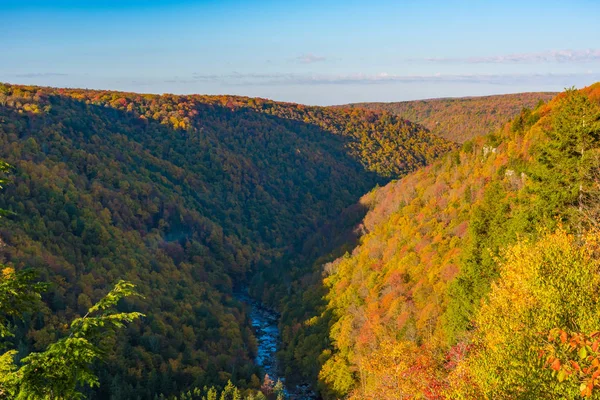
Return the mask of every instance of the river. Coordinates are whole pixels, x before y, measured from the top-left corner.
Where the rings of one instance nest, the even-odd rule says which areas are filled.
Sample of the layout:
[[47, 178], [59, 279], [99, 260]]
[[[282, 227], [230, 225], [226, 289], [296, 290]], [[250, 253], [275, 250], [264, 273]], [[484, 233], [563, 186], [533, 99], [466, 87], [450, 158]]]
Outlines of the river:
[[[280, 371], [276, 354], [280, 343], [280, 334], [278, 326], [279, 314], [275, 311], [265, 307], [260, 303], [250, 297], [245, 291], [241, 293], [236, 293], [235, 297], [247, 305], [252, 326], [254, 330], [257, 341], [257, 355], [255, 359], [255, 363], [262, 368], [265, 373], [276, 383], [279, 378], [285, 386], [285, 378], [280, 375]], [[313, 400], [318, 398], [308, 384], [300, 384], [293, 387], [286, 387], [285, 393], [287, 399], [294, 400]]]

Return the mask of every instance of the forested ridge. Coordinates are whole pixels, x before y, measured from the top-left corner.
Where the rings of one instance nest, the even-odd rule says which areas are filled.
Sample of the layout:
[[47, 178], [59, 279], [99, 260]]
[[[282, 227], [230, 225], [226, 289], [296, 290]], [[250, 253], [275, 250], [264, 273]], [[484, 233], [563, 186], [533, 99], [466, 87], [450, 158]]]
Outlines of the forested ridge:
[[290, 304], [297, 308], [309, 303], [304, 315], [298, 311], [286, 322], [295, 328], [284, 335], [286, 360], [307, 376], [317, 380], [324, 398], [379, 399], [418, 398], [436, 399], [599, 398], [600, 392], [598, 276], [600, 264], [598, 249], [598, 220], [600, 208], [600, 83], [578, 91], [571, 89], [532, 110], [524, 109], [513, 121], [492, 134], [475, 139], [431, 165], [365, 195], [359, 202], [369, 209], [358, 229], [363, 233], [357, 246], [314, 272], [323, 280], [306, 289], [303, 299]]
[[[311, 382], [324, 399], [511, 399], [600, 398], [600, 232], [600, 83], [580, 90], [568, 89], [547, 103], [524, 96], [533, 103], [492, 133], [468, 140], [460, 147], [392, 113], [352, 108], [311, 107], [243, 97], [157, 95], [0, 85], [0, 157], [1, 163], [0, 224], [0, 300], [6, 291], [14, 307], [5, 315], [0, 301], [0, 338], [10, 351], [1, 356], [0, 398], [47, 390], [31, 373], [72, 339], [90, 340], [91, 356], [80, 362], [87, 381], [62, 366], [65, 385], [89, 398], [257, 399], [286, 397], [282, 385], [263, 381], [261, 371], [253, 362], [257, 347], [245, 307], [232, 293], [248, 287], [250, 294], [281, 313], [281, 365], [288, 382]], [[110, 334], [98, 341], [96, 320], [124, 318]], [[96, 314], [107, 300], [106, 314]]]
[[[104, 362], [94, 364], [94, 371], [99, 377], [99, 388], [82, 388], [87, 398], [152, 398], [158, 394], [171, 395], [212, 385], [224, 387], [230, 379], [240, 388], [260, 388], [261, 372], [252, 362], [257, 348], [244, 306], [232, 296], [234, 288], [250, 284], [254, 294], [274, 304], [289, 288], [290, 282], [311, 259], [329, 250], [322, 237], [330, 222], [349, 213], [361, 215], [361, 210], [350, 211], [360, 196], [373, 187], [425, 165], [455, 146], [408, 121], [387, 113], [302, 106], [248, 98], [224, 96], [174, 96], [0, 85], [0, 158], [13, 167], [0, 198], [0, 208], [10, 212], [0, 223], [0, 262], [19, 271], [28, 267], [37, 272], [39, 281], [48, 283], [38, 309], [15, 321], [12, 346], [18, 350], [17, 360], [33, 351], [41, 351], [69, 333], [65, 322], [82, 315], [120, 278], [135, 283], [141, 296], [118, 304], [122, 311], [142, 312], [146, 317], [130, 324], [112, 342]], [[308, 245], [313, 254], [291, 264], [286, 263]]]
[[399, 102], [379, 103], [355, 103], [341, 107], [355, 107], [372, 110], [386, 111], [423, 125], [433, 133], [452, 141], [462, 143], [476, 137], [491, 133], [499, 129], [509, 120], [517, 116], [523, 108], [533, 108], [540, 102], [546, 102], [554, 97], [557, 93], [537, 92], [488, 96], [456, 98], [431, 99]]

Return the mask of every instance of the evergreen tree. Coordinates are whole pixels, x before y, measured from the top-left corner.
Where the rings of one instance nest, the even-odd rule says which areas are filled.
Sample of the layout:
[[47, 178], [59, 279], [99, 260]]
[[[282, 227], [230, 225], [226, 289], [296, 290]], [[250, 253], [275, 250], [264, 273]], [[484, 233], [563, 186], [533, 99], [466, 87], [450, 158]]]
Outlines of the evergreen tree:
[[536, 162], [530, 173], [533, 182], [531, 189], [538, 196], [533, 208], [538, 211], [537, 219], [544, 221], [550, 225], [558, 215], [563, 222], [570, 221], [572, 225], [578, 225], [581, 221], [581, 213], [586, 203], [591, 200], [598, 163], [598, 151], [600, 136], [600, 108], [579, 91], [572, 89], [568, 89], [556, 107], [550, 126], [545, 131], [548, 140], [542, 140], [536, 153]]
[[[123, 298], [137, 295], [133, 284], [120, 280], [107, 295], [89, 309], [83, 317], [77, 318], [71, 322], [69, 335], [49, 345], [45, 351], [30, 353], [16, 364], [15, 357], [18, 351], [10, 350], [0, 355], [0, 399], [75, 399], [84, 397], [80, 390], [82, 386], [97, 386], [99, 381], [92, 369], [92, 364], [106, 354], [99, 342], [116, 333], [117, 329], [124, 327], [124, 322], [131, 322], [143, 315], [137, 312], [116, 312], [116, 305]], [[24, 312], [33, 310], [40, 298], [40, 293], [47, 288], [47, 284], [34, 282], [35, 273], [31, 270], [19, 271], [0, 265], [0, 339], [13, 336], [10, 328], [11, 320], [22, 316]], [[8, 164], [0, 161], [0, 172], [6, 172], [9, 168]], [[0, 340], [0, 348], [6, 344]], [[6, 179], [0, 179], [0, 183], [5, 183]]]

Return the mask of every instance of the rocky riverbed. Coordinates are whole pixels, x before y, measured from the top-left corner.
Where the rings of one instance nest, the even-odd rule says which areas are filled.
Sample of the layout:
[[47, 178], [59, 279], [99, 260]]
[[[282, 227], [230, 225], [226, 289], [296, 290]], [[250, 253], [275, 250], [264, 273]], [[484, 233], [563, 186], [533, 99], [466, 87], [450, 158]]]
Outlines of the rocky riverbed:
[[276, 311], [269, 309], [250, 297], [246, 292], [242, 292], [235, 295], [236, 298], [246, 304], [249, 308], [249, 316], [257, 339], [258, 349], [255, 361], [272, 380], [276, 382], [278, 379], [282, 381], [286, 387], [286, 395], [289, 400], [313, 400], [318, 398], [308, 384], [300, 384], [290, 388], [285, 385], [285, 378], [281, 377], [276, 353], [280, 344], [280, 334], [278, 326], [279, 315]]

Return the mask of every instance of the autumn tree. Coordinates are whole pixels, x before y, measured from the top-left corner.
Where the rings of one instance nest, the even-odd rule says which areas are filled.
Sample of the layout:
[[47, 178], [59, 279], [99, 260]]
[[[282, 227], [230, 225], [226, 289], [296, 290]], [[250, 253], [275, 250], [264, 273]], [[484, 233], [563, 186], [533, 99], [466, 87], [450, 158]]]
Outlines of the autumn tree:
[[571, 332], [591, 333], [597, 331], [600, 314], [600, 276], [599, 272], [600, 262], [596, 255], [598, 248], [598, 234], [587, 235], [582, 244], [573, 236], [560, 229], [554, 233], [543, 235], [536, 243], [524, 240], [507, 250], [506, 261], [502, 262], [500, 278], [493, 285], [488, 298], [476, 315], [472, 354], [463, 361], [463, 366], [457, 370], [464, 374], [464, 368], [469, 372], [459, 380], [451, 379], [457, 389], [450, 395], [454, 398], [471, 398], [475, 397], [501, 399], [528, 398], [544, 399], [575, 398], [580, 395], [580, 385], [564, 385], [552, 376], [553, 371], [543, 366], [548, 360], [543, 354], [549, 332], [557, 328]]

